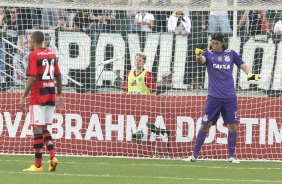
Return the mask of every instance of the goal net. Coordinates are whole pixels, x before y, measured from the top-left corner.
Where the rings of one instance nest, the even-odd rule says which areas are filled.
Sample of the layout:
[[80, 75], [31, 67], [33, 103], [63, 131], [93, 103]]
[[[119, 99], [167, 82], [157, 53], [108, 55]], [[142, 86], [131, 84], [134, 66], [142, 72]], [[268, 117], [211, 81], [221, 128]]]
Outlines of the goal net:
[[[261, 81], [249, 82], [244, 72], [235, 66], [233, 70], [234, 84], [238, 98], [238, 127], [236, 151], [236, 158], [243, 160], [282, 160], [282, 102], [281, 98], [282, 82], [282, 46], [280, 42], [282, 31], [281, 14], [282, 6], [280, 0], [233, 0], [186, 1], [168, 0], [78, 0], [1, 0], [0, 5], [0, 110], [0, 138], [2, 145], [0, 153], [11, 154], [32, 154], [32, 131], [29, 125], [28, 99], [22, 112], [19, 107], [19, 99], [26, 83], [25, 74], [30, 50], [28, 40], [31, 33], [36, 30], [41, 30], [45, 35], [44, 46], [53, 50], [58, 58], [63, 80], [63, 92], [66, 108], [56, 110], [53, 124], [48, 127], [52, 133], [57, 153], [63, 155], [108, 156], [173, 158], [185, 158], [191, 155], [197, 134], [201, 124], [207, 93], [208, 80], [206, 68], [196, 63], [194, 52], [195, 48], [210, 49], [210, 33], [220, 31], [224, 33], [227, 47], [236, 51], [252, 69], [253, 73], [261, 77]], [[126, 94], [126, 74], [135, 67], [135, 56], [139, 51], [146, 55], [145, 69], [151, 73], [156, 84], [156, 95]], [[215, 125], [210, 129], [199, 156], [200, 159], [227, 159], [227, 137], [228, 131], [221, 116]]]

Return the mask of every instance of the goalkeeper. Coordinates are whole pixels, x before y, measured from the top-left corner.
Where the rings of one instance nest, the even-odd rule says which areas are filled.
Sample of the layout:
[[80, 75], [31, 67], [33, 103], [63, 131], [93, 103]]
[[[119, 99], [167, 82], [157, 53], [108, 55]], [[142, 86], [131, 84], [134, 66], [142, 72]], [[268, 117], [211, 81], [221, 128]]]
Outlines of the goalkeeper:
[[198, 63], [206, 66], [207, 68], [209, 78], [208, 90], [208, 94], [202, 120], [201, 126], [199, 131], [197, 135], [196, 141], [192, 155], [186, 160], [191, 161], [196, 161], [198, 157], [199, 152], [204, 142], [207, 133], [212, 125], [215, 125], [219, 117], [220, 113], [223, 118], [224, 124], [228, 129], [228, 136], [227, 140], [228, 144], [228, 162], [238, 163], [239, 161], [235, 159], [235, 151], [237, 132], [236, 134], [237, 112], [237, 99], [235, 90], [234, 86], [234, 82], [232, 73], [234, 64], [235, 64], [245, 72], [247, 76], [247, 80], [255, 80], [257, 81], [261, 78], [252, 73], [249, 67], [245, 64], [237, 53], [233, 50], [227, 50], [225, 46], [224, 39], [224, 35], [221, 33], [213, 33], [211, 36], [211, 51], [204, 51], [198, 48], [195, 49], [196, 59]]

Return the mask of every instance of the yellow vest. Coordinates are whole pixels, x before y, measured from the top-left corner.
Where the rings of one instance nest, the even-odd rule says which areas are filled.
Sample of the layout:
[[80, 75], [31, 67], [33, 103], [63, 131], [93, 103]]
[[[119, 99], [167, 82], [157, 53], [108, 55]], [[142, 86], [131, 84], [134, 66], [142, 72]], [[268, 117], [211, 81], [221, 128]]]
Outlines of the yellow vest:
[[140, 74], [137, 76], [134, 75], [134, 70], [131, 70], [128, 76], [128, 93], [131, 94], [151, 94], [150, 89], [146, 86], [145, 79], [145, 78], [147, 71], [145, 70]]

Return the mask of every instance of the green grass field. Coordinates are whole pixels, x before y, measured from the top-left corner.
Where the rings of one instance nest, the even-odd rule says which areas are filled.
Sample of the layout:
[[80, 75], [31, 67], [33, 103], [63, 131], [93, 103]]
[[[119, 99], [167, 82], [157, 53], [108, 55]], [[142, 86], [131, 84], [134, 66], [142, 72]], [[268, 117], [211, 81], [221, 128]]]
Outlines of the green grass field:
[[185, 183], [194, 184], [203, 183], [216, 184], [243, 183], [247, 184], [260, 183], [282, 183], [282, 163], [278, 162], [242, 162], [239, 164], [234, 164], [221, 161], [199, 161], [195, 163], [186, 162], [181, 160], [168, 160], [146, 159], [137, 159], [94, 157], [58, 157], [59, 164], [56, 172], [52, 173], [47, 172], [48, 167], [48, 163], [44, 161], [44, 172], [38, 173], [23, 172], [21, 171], [33, 163], [33, 156], [18, 156], [0, 155], [1, 166], [0, 173], [1, 184], [39, 184], [37, 183], [46, 184], [112, 184], [181, 184]]

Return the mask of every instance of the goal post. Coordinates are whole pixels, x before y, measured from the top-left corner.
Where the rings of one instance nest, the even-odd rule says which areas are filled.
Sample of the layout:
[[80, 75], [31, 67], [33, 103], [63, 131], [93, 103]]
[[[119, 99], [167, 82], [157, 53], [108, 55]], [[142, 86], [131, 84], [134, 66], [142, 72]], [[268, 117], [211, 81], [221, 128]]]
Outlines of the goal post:
[[[1, 30], [0, 49], [0, 140], [3, 144], [0, 153], [11, 154], [32, 154], [32, 131], [29, 123], [28, 102], [24, 111], [19, 110], [18, 102], [26, 81], [25, 73], [29, 51], [28, 42], [31, 31], [40, 30], [50, 39], [43, 43], [56, 53], [62, 73], [63, 83], [63, 95], [65, 99], [65, 108], [56, 110], [53, 124], [48, 127], [55, 141], [56, 152], [61, 155], [108, 156], [184, 159], [191, 155], [197, 134], [200, 127], [207, 93], [208, 81], [206, 67], [196, 64], [195, 48], [210, 49], [210, 34], [217, 28], [212, 28], [211, 16], [224, 15], [228, 21], [224, 26], [227, 47], [236, 51], [262, 80], [255, 82], [248, 82], [245, 74], [235, 66], [233, 70], [234, 84], [238, 98], [238, 134], [236, 150], [236, 157], [241, 160], [282, 160], [282, 102], [281, 97], [282, 91], [282, 48], [278, 22], [282, 14], [281, 0], [264, 1], [240, 0], [227, 1], [215, 0], [204, 1], [156, 0], [135, 1], [131, 0], [43, 0], [1, 0], [0, 6], [5, 14]], [[158, 84], [157, 95], [145, 95], [123, 94], [122, 85], [128, 72], [134, 68], [134, 56], [141, 51], [147, 56], [145, 69], [151, 72]], [[199, 156], [200, 159], [227, 159], [227, 128], [220, 117], [216, 125], [210, 129]], [[17, 12], [18, 24], [14, 28], [10, 21], [15, 18], [12, 12]], [[260, 26], [253, 28], [253, 15], [257, 16]], [[171, 75], [171, 81], [160, 82], [165, 78]], [[175, 18], [178, 13], [182, 19]], [[248, 16], [243, 18], [246, 11]]]

